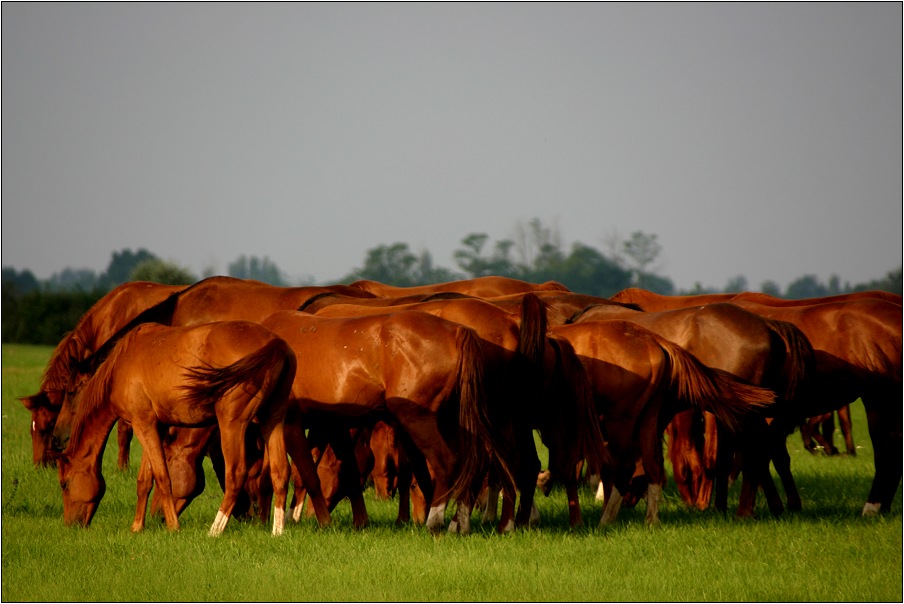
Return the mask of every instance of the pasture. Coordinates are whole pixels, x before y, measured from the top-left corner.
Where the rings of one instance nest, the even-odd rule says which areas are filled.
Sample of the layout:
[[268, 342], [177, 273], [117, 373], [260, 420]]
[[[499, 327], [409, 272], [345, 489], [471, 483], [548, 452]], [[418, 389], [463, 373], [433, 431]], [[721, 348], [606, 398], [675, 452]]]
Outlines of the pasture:
[[[2, 497], [2, 601], [795, 601], [902, 601], [902, 509], [900, 488], [890, 515], [866, 518], [859, 516], [873, 476], [872, 454], [862, 404], [852, 406], [857, 457], [826, 458], [805, 452], [798, 432], [788, 438], [794, 473], [803, 498], [804, 511], [772, 518], [759, 495], [756, 520], [739, 520], [730, 515], [687, 509], [671, 481], [664, 490], [659, 527], [648, 528], [643, 524], [644, 504], [622, 511], [615, 525], [603, 531], [597, 527], [601, 509], [585, 486], [580, 493], [586, 528], [570, 531], [564, 491], [554, 489], [549, 498], [538, 497], [542, 527], [501, 536], [475, 519], [474, 534], [432, 536], [422, 527], [395, 527], [396, 501], [376, 501], [371, 487], [365, 493], [371, 524], [364, 530], [354, 530], [347, 500], [333, 512], [333, 525], [321, 530], [313, 519], [287, 524], [285, 535], [275, 537], [260, 523], [231, 521], [220, 538], [206, 536], [222, 496], [207, 460], [207, 490], [181, 515], [181, 531], [170, 534], [161, 521], [151, 520], [143, 533], [131, 534], [140, 444], [133, 442], [131, 469], [125, 473], [115, 470], [116, 443], [110, 443], [103, 463], [107, 492], [89, 529], [67, 528], [62, 523], [62, 500], [55, 470], [36, 470], [32, 464], [28, 430], [29, 414], [15, 397], [34, 393], [52, 348], [4, 344], [2, 351]], [[738, 484], [730, 491], [729, 510], [737, 508]]]

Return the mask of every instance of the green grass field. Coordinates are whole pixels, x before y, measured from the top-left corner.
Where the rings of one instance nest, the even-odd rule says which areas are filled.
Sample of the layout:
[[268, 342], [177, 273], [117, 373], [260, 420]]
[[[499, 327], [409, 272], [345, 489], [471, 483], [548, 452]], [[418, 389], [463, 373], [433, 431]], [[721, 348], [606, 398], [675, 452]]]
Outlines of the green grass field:
[[[142, 534], [129, 533], [135, 505], [135, 482], [140, 446], [133, 443], [131, 472], [115, 470], [116, 444], [112, 438], [103, 465], [108, 490], [90, 529], [68, 528], [62, 524], [62, 503], [55, 470], [39, 470], [32, 467], [28, 429], [30, 416], [16, 397], [34, 393], [51, 350], [47, 347], [2, 345], [2, 595], [2, 601], [778, 601], [902, 601], [902, 513], [900, 488], [891, 515], [868, 518], [859, 516], [872, 477], [872, 454], [861, 403], [854, 405], [855, 442], [860, 448], [857, 457], [816, 457], [803, 450], [798, 433], [788, 437], [792, 464], [804, 502], [804, 512], [772, 518], [759, 496], [756, 520], [738, 520], [731, 515], [691, 510], [683, 505], [672, 483], [666, 487], [659, 528], [643, 525], [644, 504], [622, 511], [615, 525], [605, 531], [597, 528], [601, 510], [588, 490], [581, 495], [587, 529], [569, 531], [564, 492], [554, 490], [548, 498], [539, 498], [542, 528], [500, 536], [475, 520], [475, 534], [432, 536], [418, 526], [394, 527], [396, 503], [375, 501], [371, 488], [365, 494], [372, 525], [362, 531], [353, 530], [347, 501], [334, 510], [332, 527], [320, 530], [312, 519], [288, 525], [283, 537], [271, 537], [269, 528], [255, 522], [231, 522], [219, 539], [206, 536], [222, 495], [207, 462], [208, 488], [181, 516], [182, 530], [172, 534], [154, 520]], [[728, 505], [736, 507], [738, 488], [735, 484]]]

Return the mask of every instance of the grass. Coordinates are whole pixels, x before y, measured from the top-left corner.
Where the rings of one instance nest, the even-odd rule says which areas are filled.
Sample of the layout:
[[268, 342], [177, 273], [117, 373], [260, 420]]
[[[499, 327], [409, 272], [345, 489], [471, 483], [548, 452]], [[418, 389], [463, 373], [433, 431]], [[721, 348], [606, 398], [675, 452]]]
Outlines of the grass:
[[[231, 521], [221, 538], [206, 536], [221, 496], [208, 464], [208, 489], [182, 514], [182, 530], [172, 534], [154, 520], [142, 534], [129, 533], [135, 502], [135, 476], [140, 447], [134, 443], [131, 471], [115, 470], [115, 438], [103, 462], [108, 491], [89, 530], [63, 527], [61, 498], [55, 470], [36, 470], [31, 463], [27, 413], [16, 397], [35, 392], [51, 348], [4, 345], [2, 351], [2, 472], [1, 481], [2, 601], [902, 601], [902, 522], [900, 489], [891, 515], [864, 519], [859, 514], [872, 478], [872, 456], [862, 404], [854, 405], [855, 443], [861, 447], [856, 457], [821, 458], [803, 451], [798, 433], [789, 437], [792, 465], [804, 502], [804, 512], [771, 518], [760, 496], [755, 520], [741, 520], [711, 511], [700, 512], [684, 507], [672, 483], [665, 488], [660, 527], [649, 528], [643, 525], [644, 505], [623, 510], [614, 526], [604, 531], [596, 527], [601, 512], [588, 489], [581, 494], [587, 529], [569, 530], [564, 493], [555, 489], [549, 498], [539, 498], [543, 527], [502, 536], [476, 521], [474, 535], [433, 537], [420, 527], [395, 527], [396, 502], [376, 501], [371, 488], [365, 493], [372, 526], [354, 531], [347, 501], [334, 510], [332, 526], [322, 530], [311, 520], [289, 525], [284, 535], [276, 539], [260, 523]], [[737, 484], [730, 494], [729, 507], [737, 505]]]

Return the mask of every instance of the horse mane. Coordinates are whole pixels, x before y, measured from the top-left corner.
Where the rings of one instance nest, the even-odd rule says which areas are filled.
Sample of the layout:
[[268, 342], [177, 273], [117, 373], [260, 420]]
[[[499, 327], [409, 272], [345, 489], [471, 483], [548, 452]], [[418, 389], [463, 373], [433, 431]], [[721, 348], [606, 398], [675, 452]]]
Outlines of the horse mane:
[[565, 320], [564, 324], [573, 324], [579, 321], [582, 316], [591, 309], [597, 306], [601, 306], [598, 304], [591, 304], [573, 314], [569, 318]]
[[326, 291], [316, 294], [309, 298], [302, 304], [296, 309], [299, 311], [306, 311], [306, 309], [314, 303], [324, 298], [333, 297], [337, 297], [341, 294], [331, 291]]
[[480, 299], [475, 296], [457, 292], [438, 292], [427, 295], [419, 302], [427, 302], [448, 300], [469, 299]]
[[56, 391], [65, 391], [72, 376], [75, 362], [82, 360], [92, 353], [84, 354], [87, 350], [83, 337], [85, 317], [83, 316], [79, 321], [74, 330], [67, 333], [54, 350], [41, 379], [41, 392]]
[[83, 432], [89, 420], [110, 402], [111, 374], [119, 358], [127, 347], [131, 338], [122, 338], [119, 346], [115, 346], [106, 356], [105, 360], [101, 363], [85, 386], [69, 403], [72, 409], [72, 419], [70, 433], [69, 447], [80, 441]]
[[174, 312], [180, 295], [196, 286], [196, 284], [186, 289], [175, 292], [159, 303], [141, 312], [121, 328], [89, 356], [82, 360], [80, 371], [87, 373], [92, 373], [101, 365], [116, 346], [118, 342], [138, 326], [145, 323], [156, 323], [164, 325], [171, 325]]

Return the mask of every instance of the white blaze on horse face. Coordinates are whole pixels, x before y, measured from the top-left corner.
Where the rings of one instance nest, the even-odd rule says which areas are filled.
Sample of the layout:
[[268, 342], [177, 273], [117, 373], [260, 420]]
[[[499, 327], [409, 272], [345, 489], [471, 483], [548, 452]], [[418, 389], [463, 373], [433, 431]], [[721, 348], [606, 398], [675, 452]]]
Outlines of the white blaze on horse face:
[[33, 420], [31, 427], [32, 432], [34, 432], [36, 429], [36, 422]]

